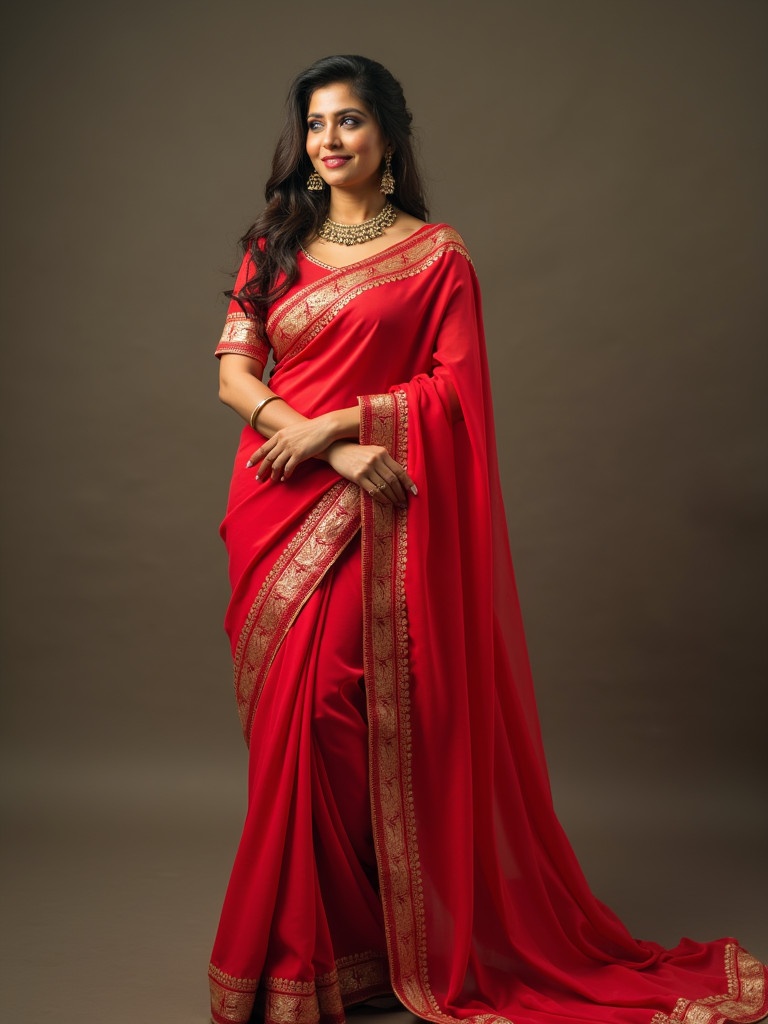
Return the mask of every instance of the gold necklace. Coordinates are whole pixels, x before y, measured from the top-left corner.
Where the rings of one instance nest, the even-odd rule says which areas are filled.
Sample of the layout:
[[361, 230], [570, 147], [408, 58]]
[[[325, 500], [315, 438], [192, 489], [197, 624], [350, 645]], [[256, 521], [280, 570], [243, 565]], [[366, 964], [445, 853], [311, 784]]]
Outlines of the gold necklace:
[[337, 222], [327, 218], [318, 231], [318, 237], [326, 241], [341, 244], [347, 246], [364, 243], [382, 235], [383, 231], [394, 223], [397, 216], [397, 209], [388, 201], [379, 213], [370, 219], [358, 224], [346, 224]]

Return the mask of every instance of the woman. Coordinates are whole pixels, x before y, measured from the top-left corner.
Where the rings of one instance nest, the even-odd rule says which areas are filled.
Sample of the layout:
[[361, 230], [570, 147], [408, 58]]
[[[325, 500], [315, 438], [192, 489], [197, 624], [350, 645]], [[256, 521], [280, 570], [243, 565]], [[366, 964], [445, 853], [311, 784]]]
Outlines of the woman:
[[[237, 700], [250, 755], [248, 812], [209, 969], [214, 1022], [344, 1022], [344, 1007], [392, 992], [410, 1011], [427, 1020], [512, 1020], [517, 1024], [759, 1021], [768, 1011], [764, 968], [730, 939], [703, 945], [685, 939], [674, 951], [632, 939], [618, 919], [591, 894], [553, 811], [512, 570], [500, 489], [478, 286], [466, 248], [449, 226], [429, 224], [411, 147], [410, 120], [398, 82], [380, 65], [359, 56], [321, 59], [294, 81], [267, 191], [267, 208], [243, 240], [245, 253], [219, 347], [221, 398], [245, 419], [222, 533], [228, 549], [233, 593], [226, 624], [232, 642]], [[268, 388], [261, 379], [270, 351], [276, 360]]]

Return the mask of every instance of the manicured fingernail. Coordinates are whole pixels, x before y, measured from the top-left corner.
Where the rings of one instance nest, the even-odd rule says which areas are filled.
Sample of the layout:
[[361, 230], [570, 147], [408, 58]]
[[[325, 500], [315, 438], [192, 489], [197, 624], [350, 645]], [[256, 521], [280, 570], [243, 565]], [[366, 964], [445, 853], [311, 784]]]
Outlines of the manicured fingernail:
[[246, 464], [246, 468], [250, 468], [253, 464], [253, 462], [249, 459]]
[[410, 487], [411, 492], [415, 495], [418, 495], [418, 490], [415, 484], [412, 484]]

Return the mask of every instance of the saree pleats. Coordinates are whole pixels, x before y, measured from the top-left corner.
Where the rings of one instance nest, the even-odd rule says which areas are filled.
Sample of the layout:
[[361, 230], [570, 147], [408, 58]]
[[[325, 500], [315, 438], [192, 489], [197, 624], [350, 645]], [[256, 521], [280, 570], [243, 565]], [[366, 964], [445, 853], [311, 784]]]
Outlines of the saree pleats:
[[252, 728], [248, 813], [225, 902], [213, 964], [226, 964], [231, 970], [211, 969], [213, 1020], [224, 1022], [248, 1021], [255, 1006], [268, 1020], [343, 1021], [343, 1002], [390, 990], [370, 819], [367, 770], [367, 733], [362, 663], [359, 544], [352, 542], [307, 602], [273, 662], [272, 672], [279, 685], [264, 687]]
[[[224, 528], [234, 594], [228, 615], [239, 707], [250, 746], [249, 807], [209, 972], [214, 1022], [342, 1023], [345, 1005], [388, 990], [421, 1019], [496, 1024], [749, 1024], [768, 1014], [765, 968], [731, 937], [703, 944], [686, 938], [673, 950], [633, 938], [615, 914], [593, 895], [554, 813], [507, 534], [497, 464], [490, 386], [477, 281], [460, 237], [444, 226], [427, 226], [410, 239], [342, 271], [320, 268], [302, 257], [300, 280], [270, 315], [267, 325], [277, 360], [271, 388], [308, 415], [360, 402], [360, 443], [382, 445], [407, 468], [420, 489], [405, 510], [378, 503], [319, 463], [307, 462], [287, 484], [259, 485], [241, 468], [259, 439], [248, 427], [243, 432]], [[224, 344], [248, 345], [241, 311]]]

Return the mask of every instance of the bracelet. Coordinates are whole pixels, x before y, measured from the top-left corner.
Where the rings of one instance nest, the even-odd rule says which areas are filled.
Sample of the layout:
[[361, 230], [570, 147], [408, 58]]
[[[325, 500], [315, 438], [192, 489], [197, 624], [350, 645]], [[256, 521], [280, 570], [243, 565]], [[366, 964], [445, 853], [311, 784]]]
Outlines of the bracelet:
[[250, 416], [249, 421], [250, 426], [254, 429], [256, 429], [256, 420], [263, 407], [272, 401], [277, 400], [281, 400], [279, 395], [270, 395], [259, 402], [253, 410]]

